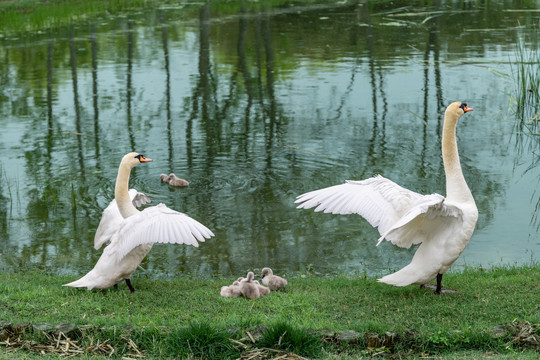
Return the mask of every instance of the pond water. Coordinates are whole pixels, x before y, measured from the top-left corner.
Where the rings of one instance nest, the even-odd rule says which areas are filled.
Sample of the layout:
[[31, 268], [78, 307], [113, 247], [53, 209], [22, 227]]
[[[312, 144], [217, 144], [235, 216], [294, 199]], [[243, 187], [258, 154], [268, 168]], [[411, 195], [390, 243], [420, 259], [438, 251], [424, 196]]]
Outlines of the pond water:
[[[295, 209], [294, 197], [307, 191], [381, 174], [412, 190], [423, 193], [446, 193], [440, 148], [441, 124], [445, 106], [460, 99], [474, 108], [458, 125], [459, 147], [464, 173], [481, 213], [474, 236], [455, 267], [530, 264], [540, 255], [538, 138], [517, 132], [514, 112], [516, 51], [519, 42], [528, 51], [537, 51], [535, 39], [540, 15], [536, 1], [426, 1], [422, 7], [405, 1], [299, 6], [229, 14], [212, 3], [157, 8], [75, 24], [69, 28], [1, 40], [0, 59], [0, 150], [0, 269], [7, 271], [36, 266], [55, 273], [79, 275], [91, 269], [102, 252], [93, 249], [93, 237], [102, 212], [113, 197], [117, 167], [123, 154], [136, 150], [155, 160], [132, 171], [131, 186], [149, 195], [154, 204], [162, 202], [199, 220], [217, 235], [197, 249], [189, 246], [156, 245], [138, 271], [155, 277], [188, 274], [196, 276], [238, 275], [267, 265], [286, 275], [304, 271], [381, 274], [408, 264], [414, 252], [384, 243], [376, 247], [378, 232], [359, 216], [339, 216]], [[189, 188], [173, 188], [160, 182], [159, 174], [171, 172], [190, 181]]]

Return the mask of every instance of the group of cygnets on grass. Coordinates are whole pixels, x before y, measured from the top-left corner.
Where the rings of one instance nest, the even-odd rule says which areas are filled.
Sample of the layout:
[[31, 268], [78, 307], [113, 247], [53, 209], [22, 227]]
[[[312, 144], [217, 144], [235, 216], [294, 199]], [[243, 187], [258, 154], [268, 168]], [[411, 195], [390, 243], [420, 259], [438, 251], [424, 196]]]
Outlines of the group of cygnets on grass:
[[270, 294], [271, 291], [275, 291], [287, 285], [287, 280], [279, 276], [273, 274], [272, 269], [266, 267], [262, 269], [262, 286], [258, 281], [254, 279], [254, 273], [250, 271], [247, 274], [246, 278], [240, 277], [229, 286], [222, 286], [220, 294], [223, 297], [236, 298], [242, 296], [249, 299], [253, 299]]
[[[287, 285], [287, 280], [279, 276], [273, 274], [272, 269], [266, 267], [262, 269], [262, 286], [258, 281], [254, 279], [254, 273], [249, 271], [245, 278], [240, 277], [229, 286], [222, 286], [220, 294], [222, 297], [235, 298], [242, 296], [249, 299], [253, 299], [270, 294], [271, 291], [275, 291]], [[187, 180], [179, 178], [173, 173], [168, 175], [164, 174], [160, 174], [161, 181], [174, 186], [184, 187], [190, 185]]]

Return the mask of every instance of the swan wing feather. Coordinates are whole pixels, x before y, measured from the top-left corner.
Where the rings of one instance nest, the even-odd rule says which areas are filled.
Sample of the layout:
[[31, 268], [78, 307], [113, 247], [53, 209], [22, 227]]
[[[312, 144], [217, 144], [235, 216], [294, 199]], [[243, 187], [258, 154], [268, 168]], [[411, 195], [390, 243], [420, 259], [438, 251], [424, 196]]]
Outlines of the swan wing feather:
[[296, 207], [306, 209], [315, 207], [316, 212], [322, 211], [326, 213], [341, 214], [358, 214], [365, 218], [370, 224], [378, 229], [381, 235], [385, 234], [397, 220], [406, 214], [423, 195], [417, 193], [404, 188], [378, 174], [377, 176], [361, 181], [347, 181], [343, 184], [309, 192], [298, 196], [295, 202], [300, 204]]
[[115, 233], [111, 239], [111, 243], [114, 244], [117, 258], [119, 261], [136, 247], [143, 244], [167, 243], [192, 245], [198, 247], [199, 243], [214, 236], [214, 234], [205, 226], [187, 215], [171, 209], [163, 204], [157, 204], [159, 205], [147, 208], [141, 212], [124, 220], [120, 229]]
[[445, 202], [445, 198], [438, 194], [424, 195], [411, 209], [398, 220], [379, 238], [377, 246], [385, 239], [400, 247], [407, 248], [413, 245], [421, 243], [429, 239], [437, 236], [432, 236], [449, 228], [454, 228], [458, 229], [458, 224], [463, 224], [463, 211], [456, 206]]
[[[121, 226], [124, 219], [120, 213], [115, 199], [113, 199], [104, 211], [94, 237], [94, 246], [96, 250], [102, 247], [106, 243], [110, 242], [111, 237]], [[129, 189], [128, 193], [132, 202], [135, 207], [139, 207], [150, 202], [151, 201], [147, 195], [134, 189]]]

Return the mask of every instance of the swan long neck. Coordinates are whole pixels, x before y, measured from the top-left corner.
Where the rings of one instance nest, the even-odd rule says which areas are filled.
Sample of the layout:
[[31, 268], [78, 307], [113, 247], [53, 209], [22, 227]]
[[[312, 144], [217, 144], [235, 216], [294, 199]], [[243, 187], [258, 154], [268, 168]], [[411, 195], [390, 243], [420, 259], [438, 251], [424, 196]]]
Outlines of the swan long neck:
[[461, 168], [457, 144], [456, 130], [458, 118], [457, 114], [446, 112], [444, 121], [442, 137], [442, 155], [446, 178], [446, 197], [450, 200], [462, 202], [467, 202], [474, 201], [472, 194], [466, 182]]
[[130, 167], [123, 163], [121, 163], [118, 172], [115, 188], [115, 197], [119, 211], [124, 219], [138, 213], [138, 211], [131, 201], [128, 190], [129, 184], [130, 173], [131, 171]]

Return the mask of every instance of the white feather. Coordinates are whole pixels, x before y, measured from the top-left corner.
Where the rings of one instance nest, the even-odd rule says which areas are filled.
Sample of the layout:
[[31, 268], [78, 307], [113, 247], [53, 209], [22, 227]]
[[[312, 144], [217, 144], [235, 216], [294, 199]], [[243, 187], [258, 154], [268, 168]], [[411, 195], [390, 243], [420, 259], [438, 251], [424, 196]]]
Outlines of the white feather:
[[415, 202], [424, 196], [403, 188], [390, 180], [379, 175], [362, 181], [346, 181], [346, 183], [314, 191], [298, 196], [295, 202], [300, 204], [296, 207], [306, 209], [316, 207], [315, 211], [322, 211], [335, 214], [358, 214], [365, 218], [372, 226], [377, 227], [382, 236], [395, 222], [411, 209]]
[[[120, 213], [115, 199], [113, 199], [104, 211], [94, 237], [94, 246], [97, 251], [104, 244], [108, 244], [112, 235], [116, 232], [124, 219]], [[128, 191], [130, 199], [135, 207], [140, 207], [143, 205], [151, 202], [147, 195], [134, 189]]]
[[138, 214], [125, 219], [121, 227], [111, 238], [111, 246], [114, 246], [117, 261], [119, 261], [136, 247], [145, 244], [167, 243], [176, 244], [186, 244], [198, 247], [198, 238], [209, 238], [215, 235], [208, 228], [195, 220], [184, 214], [173, 210], [167, 207], [163, 204], [158, 204], [157, 206], [149, 207]]

